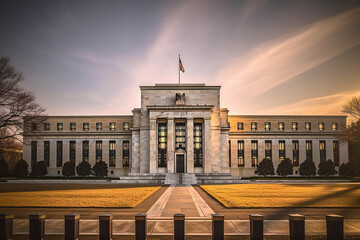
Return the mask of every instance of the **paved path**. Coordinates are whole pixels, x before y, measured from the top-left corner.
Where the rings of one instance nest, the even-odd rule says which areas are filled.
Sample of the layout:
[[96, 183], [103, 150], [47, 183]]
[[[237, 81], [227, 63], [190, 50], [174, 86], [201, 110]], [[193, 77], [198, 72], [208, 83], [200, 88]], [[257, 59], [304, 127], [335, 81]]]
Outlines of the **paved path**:
[[185, 214], [187, 218], [195, 218], [199, 219], [201, 218], [205, 218], [209, 219], [214, 212], [191, 185], [183, 186], [184, 185], [179, 186], [171, 185], [162, 195], [150, 209], [147, 213], [147, 217], [150, 219], [165, 219], [172, 218], [174, 214], [179, 213]]

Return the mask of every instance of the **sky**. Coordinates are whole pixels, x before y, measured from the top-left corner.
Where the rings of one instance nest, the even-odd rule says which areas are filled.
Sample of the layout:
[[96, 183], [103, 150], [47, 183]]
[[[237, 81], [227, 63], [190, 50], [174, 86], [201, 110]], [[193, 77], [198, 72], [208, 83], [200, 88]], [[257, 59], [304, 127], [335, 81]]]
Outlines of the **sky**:
[[182, 1], [178, 0], [110, 1], [74, 1], [0, 0], [0, 56], [9, 56], [13, 66], [24, 74], [25, 79], [20, 85], [35, 94], [37, 102], [46, 108], [48, 115], [130, 115], [132, 109], [140, 107], [140, 86], [178, 82], [178, 53], [186, 70], [181, 75], [181, 83], [202, 83], [221, 86], [221, 106], [230, 109], [229, 114], [317, 114], [342, 115], [341, 108], [352, 96], [360, 96], [360, 0], [234, 0], [196, 0]]

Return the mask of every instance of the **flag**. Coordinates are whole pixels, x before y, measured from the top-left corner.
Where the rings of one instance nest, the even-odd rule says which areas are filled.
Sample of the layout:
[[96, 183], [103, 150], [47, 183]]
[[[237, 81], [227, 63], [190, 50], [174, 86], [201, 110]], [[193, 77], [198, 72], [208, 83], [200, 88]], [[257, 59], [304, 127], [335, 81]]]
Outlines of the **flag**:
[[179, 60], [179, 67], [180, 71], [185, 72], [185, 70], [182, 63], [180, 57]]

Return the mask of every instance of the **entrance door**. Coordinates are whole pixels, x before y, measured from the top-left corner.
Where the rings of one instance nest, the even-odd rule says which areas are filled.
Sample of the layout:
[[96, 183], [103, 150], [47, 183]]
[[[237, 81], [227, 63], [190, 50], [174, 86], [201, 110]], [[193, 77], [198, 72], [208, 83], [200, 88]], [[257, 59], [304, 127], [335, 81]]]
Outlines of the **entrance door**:
[[184, 173], [184, 156], [183, 154], [180, 154], [176, 155], [176, 173]]

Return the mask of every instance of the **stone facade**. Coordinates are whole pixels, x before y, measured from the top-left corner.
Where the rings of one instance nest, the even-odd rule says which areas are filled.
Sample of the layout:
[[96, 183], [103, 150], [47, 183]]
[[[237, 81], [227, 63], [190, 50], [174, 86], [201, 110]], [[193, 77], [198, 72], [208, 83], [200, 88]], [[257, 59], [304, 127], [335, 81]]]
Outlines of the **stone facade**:
[[[48, 159], [49, 165], [48, 171], [51, 176], [61, 175], [61, 164], [73, 160], [76, 165], [83, 160], [89, 161], [92, 166], [100, 159], [106, 162], [109, 166], [109, 176], [114, 177], [131, 174], [154, 174], [175, 173], [179, 172], [204, 174], [219, 173], [230, 173], [234, 176], [250, 177], [255, 174], [256, 164], [266, 157], [264, 148], [271, 146], [271, 157], [276, 168], [282, 156], [291, 159], [295, 158], [294, 148], [297, 148], [298, 165], [309, 156], [309, 145], [311, 145], [312, 157], [317, 165], [320, 161], [320, 157], [333, 160], [338, 158], [337, 165], [348, 161], [348, 151], [347, 142], [340, 139], [341, 134], [346, 127], [346, 116], [260, 116], [228, 115], [228, 110], [220, 107], [220, 86], [206, 86], [202, 84], [157, 84], [153, 86], [141, 86], [141, 107], [133, 110], [132, 115], [124, 116], [49, 116], [43, 126], [37, 126], [37, 135], [24, 132], [24, 158], [30, 166], [36, 161]], [[304, 129], [307, 124], [310, 123], [312, 129]], [[239, 150], [239, 142], [243, 142], [243, 149]], [[83, 147], [88, 142], [88, 153]], [[59, 163], [59, 154], [63, 159]], [[243, 160], [239, 159], [239, 155], [243, 155]], [[62, 148], [58, 147], [61, 141]], [[63, 128], [58, 128], [61, 123]], [[48, 150], [44, 149], [49, 144]], [[253, 159], [256, 152], [256, 160]]]

